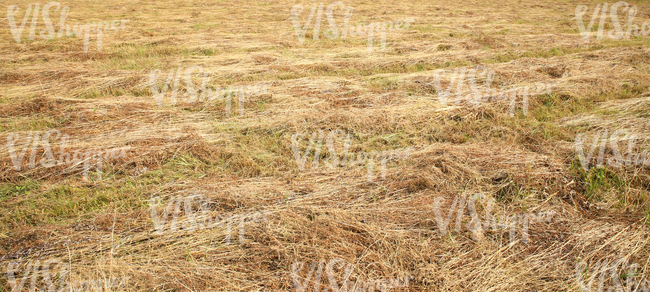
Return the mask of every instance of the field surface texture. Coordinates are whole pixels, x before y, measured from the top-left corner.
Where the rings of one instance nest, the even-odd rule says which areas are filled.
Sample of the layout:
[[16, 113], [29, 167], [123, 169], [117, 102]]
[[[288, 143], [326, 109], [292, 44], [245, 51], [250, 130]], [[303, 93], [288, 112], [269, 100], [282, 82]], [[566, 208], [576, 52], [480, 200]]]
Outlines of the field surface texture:
[[39, 2], [0, 0], [0, 291], [298, 291], [650, 291], [650, 1], [610, 2], [561, 0], [387, 1], [183, 1], [123, 0]]

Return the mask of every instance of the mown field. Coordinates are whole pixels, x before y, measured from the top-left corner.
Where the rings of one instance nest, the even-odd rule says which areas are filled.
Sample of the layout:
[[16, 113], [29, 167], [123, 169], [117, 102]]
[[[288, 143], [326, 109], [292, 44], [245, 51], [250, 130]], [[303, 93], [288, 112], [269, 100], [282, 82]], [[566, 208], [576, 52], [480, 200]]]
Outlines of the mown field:
[[[609, 18], [603, 25], [605, 37], [598, 39], [598, 18], [586, 42], [576, 18], [577, 6], [586, 5], [585, 27], [601, 1], [379, 1], [349, 0], [335, 5], [334, 18], [339, 28], [344, 22], [344, 8], [351, 8], [349, 26], [390, 23], [384, 36], [378, 29], [369, 50], [368, 36], [334, 35], [326, 16], [330, 2], [324, 2], [319, 31], [306, 23], [321, 1], [62, 1], [48, 8], [55, 29], [49, 32], [42, 15], [46, 1], [25, 17], [30, 1], [0, 1], [0, 199], [0, 291], [351, 291], [598, 291], [599, 282], [605, 291], [650, 291], [650, 155], [646, 156], [650, 123], [650, 36], [606, 37], [615, 27]], [[628, 1], [637, 8], [633, 24], [650, 23], [650, 2]], [[89, 33], [86, 49], [81, 25], [100, 22], [105, 31]], [[57, 26], [65, 9], [67, 32]], [[626, 24], [630, 17], [620, 8], [620, 22]], [[592, 289], [583, 289], [592, 276]]]

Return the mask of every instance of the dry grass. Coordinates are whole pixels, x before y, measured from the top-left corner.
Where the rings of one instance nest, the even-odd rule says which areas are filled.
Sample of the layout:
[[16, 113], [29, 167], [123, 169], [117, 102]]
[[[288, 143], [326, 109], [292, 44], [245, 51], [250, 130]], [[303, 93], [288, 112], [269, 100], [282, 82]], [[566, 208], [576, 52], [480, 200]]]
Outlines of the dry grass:
[[[353, 265], [352, 280], [413, 276], [409, 286], [391, 291], [578, 291], [575, 265], [624, 258], [637, 265], [641, 275], [650, 275], [650, 165], [581, 169], [573, 147], [576, 134], [624, 128], [646, 138], [649, 125], [650, 48], [648, 38], [583, 42], [573, 17], [578, 1], [482, 1], [465, 2], [453, 1], [346, 1], [353, 9], [351, 24], [414, 18], [410, 29], [389, 33], [385, 52], [376, 45], [369, 55], [364, 38], [327, 39], [298, 41], [290, 19], [292, 5], [304, 4], [303, 22], [313, 2], [269, 1], [107, 1], [61, 1], [70, 8], [68, 24], [129, 18], [125, 30], [105, 33], [101, 53], [92, 40], [87, 54], [81, 37], [28, 40], [29, 22], [20, 44], [14, 41], [5, 18], [0, 23], [0, 142], [0, 291], [11, 291], [6, 272], [9, 264], [59, 259], [71, 270], [68, 281], [130, 277], [121, 291], [294, 291], [290, 267], [296, 262], [312, 263], [340, 258]], [[509, 243], [509, 230], [489, 230], [481, 241], [465, 229], [440, 235], [433, 210], [435, 199], [444, 198], [445, 215], [455, 197], [483, 193], [497, 202], [494, 213], [506, 215], [555, 211], [554, 220], [531, 225], [529, 241]], [[235, 99], [230, 117], [225, 115], [225, 102], [204, 102], [157, 106], [148, 83], [149, 71], [159, 68], [162, 72], [196, 65], [212, 70], [214, 88], [269, 83], [268, 93], [245, 100], [243, 116]], [[198, 194], [214, 202], [211, 215], [268, 212], [267, 221], [247, 223], [244, 243], [226, 244], [226, 227], [156, 234], [150, 213], [149, 198]], [[413, 148], [409, 157], [390, 161], [385, 179], [377, 174], [368, 182], [366, 166], [298, 169], [292, 150], [292, 134], [339, 130], [353, 135], [352, 153]], [[15, 170], [5, 140], [18, 133], [20, 149], [30, 132], [45, 133], [53, 128], [71, 137], [66, 151], [126, 148], [125, 156], [104, 160], [101, 180], [93, 170], [88, 178], [83, 177], [83, 163], [28, 169], [29, 151], [19, 172]], [[519, 99], [512, 117], [508, 101], [485, 97], [485, 103], [440, 103], [431, 83], [434, 69], [446, 69], [442, 84], [449, 85], [451, 72], [460, 67], [494, 70], [493, 88], [505, 89], [537, 83], [554, 84], [552, 92], [531, 97], [527, 116]], [[631, 0], [640, 8], [635, 23], [650, 22], [650, 4]], [[27, 4], [4, 2], [2, 6], [20, 5], [19, 21]], [[46, 152], [39, 146], [34, 155], [39, 161]], [[466, 211], [463, 226], [472, 219]]]

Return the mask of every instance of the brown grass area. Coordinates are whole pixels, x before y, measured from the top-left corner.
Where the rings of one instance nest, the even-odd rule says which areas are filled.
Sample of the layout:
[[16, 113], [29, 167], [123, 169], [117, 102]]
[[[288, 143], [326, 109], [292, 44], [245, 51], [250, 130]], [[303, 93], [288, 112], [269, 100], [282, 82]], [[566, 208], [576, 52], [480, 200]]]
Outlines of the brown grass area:
[[[589, 6], [589, 18], [597, 2], [559, 1], [346, 1], [354, 9], [349, 24], [414, 19], [409, 29], [388, 32], [385, 52], [377, 43], [369, 54], [365, 37], [325, 38], [327, 21], [324, 17], [319, 41], [309, 29], [301, 45], [291, 23], [291, 6], [303, 4], [302, 24], [315, 2], [267, 1], [70, 1], [60, 2], [70, 8], [66, 24], [127, 19], [126, 29], [104, 33], [102, 51], [98, 51], [94, 35], [85, 54], [82, 36], [44, 39], [37, 34], [45, 27], [40, 16], [34, 41], [28, 39], [31, 17], [18, 44], [13, 38], [6, 18], [0, 20], [0, 192], [0, 291], [11, 291], [7, 272], [10, 263], [20, 262], [19, 270], [36, 261], [60, 260], [68, 270], [67, 282], [128, 277], [126, 285], [109, 289], [117, 291], [295, 291], [291, 264], [305, 262], [299, 277], [306, 277], [311, 263], [341, 258], [352, 265], [351, 281], [411, 276], [410, 285], [390, 291], [579, 291], [575, 265], [624, 258], [637, 265], [638, 276], [650, 281], [650, 164], [582, 169], [573, 143], [580, 132], [590, 137], [603, 130], [626, 129], [639, 137], [635, 152], [647, 151], [650, 103], [650, 50], [648, 37], [582, 42], [574, 17], [577, 4]], [[303, 134], [303, 151], [312, 132], [339, 130], [352, 136], [351, 153], [412, 148], [408, 158], [388, 160], [385, 178], [376, 166], [369, 181], [367, 165], [298, 168], [292, 149], [292, 134]], [[455, 212], [447, 234], [442, 236], [432, 207], [442, 198], [441, 210], [447, 215], [454, 198], [482, 193], [496, 202], [492, 213], [507, 216], [555, 211], [552, 220], [531, 224], [525, 244], [519, 228], [511, 245], [509, 229], [487, 230], [480, 237], [465, 228], [454, 230]], [[250, 96], [241, 103], [234, 97], [227, 116], [225, 100], [183, 102], [186, 85], [180, 84], [178, 104], [157, 106], [149, 82], [150, 70], [161, 69], [161, 83], [170, 71], [195, 65], [212, 71], [211, 89], [268, 84], [268, 93]], [[224, 225], [200, 230], [156, 233], [149, 198], [161, 197], [164, 204], [155, 208], [160, 213], [173, 197], [200, 194], [211, 201], [209, 216], [267, 214], [265, 220], [229, 230]], [[440, 84], [449, 87], [455, 69], [494, 70], [494, 92], [536, 84], [553, 84], [551, 92], [530, 96], [527, 115], [519, 98], [510, 116], [511, 102], [486, 93], [478, 105], [467, 101], [442, 103], [432, 81], [436, 69], [444, 69]], [[32, 150], [26, 137], [54, 130], [69, 137], [65, 152], [126, 148], [124, 156], [103, 159], [100, 179], [95, 166], [86, 178], [83, 161], [46, 167], [39, 163], [48, 153], [41, 145]], [[28, 148], [17, 172], [6, 142], [17, 136], [16, 149]], [[630, 0], [639, 7], [635, 23], [650, 22], [650, 3]], [[0, 8], [18, 4], [17, 22], [21, 21], [27, 4], [5, 2]], [[62, 141], [51, 137], [50, 146], [56, 154]], [[469, 211], [464, 209], [462, 227], [472, 222]], [[478, 214], [484, 214], [487, 207], [479, 203]], [[329, 283], [323, 274], [321, 290]], [[29, 291], [31, 275], [22, 290]], [[41, 277], [35, 287], [46, 287]], [[55, 24], [60, 13], [51, 12]], [[616, 154], [606, 150], [605, 160]], [[178, 224], [189, 224], [187, 215]], [[465, 85], [462, 95], [472, 91]]]

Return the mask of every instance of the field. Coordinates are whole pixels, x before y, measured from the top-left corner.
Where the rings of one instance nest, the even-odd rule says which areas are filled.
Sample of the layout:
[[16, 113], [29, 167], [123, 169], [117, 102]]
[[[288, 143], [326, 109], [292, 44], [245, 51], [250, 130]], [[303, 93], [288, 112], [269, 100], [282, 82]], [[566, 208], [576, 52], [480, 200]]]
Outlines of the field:
[[[650, 2], [628, 0], [629, 8], [593, 1], [485, 1], [331, 1], [92, 1], [30, 2], [1, 0], [0, 47], [0, 291], [596, 291], [650, 291], [650, 109], [650, 35]], [[618, 14], [623, 34], [616, 38], [617, 24], [609, 9]], [[639, 27], [639, 33], [625, 34], [632, 23]], [[603, 18], [591, 18], [600, 8]], [[69, 29], [59, 29], [62, 17]], [[47, 16], [55, 28], [47, 30]]]

